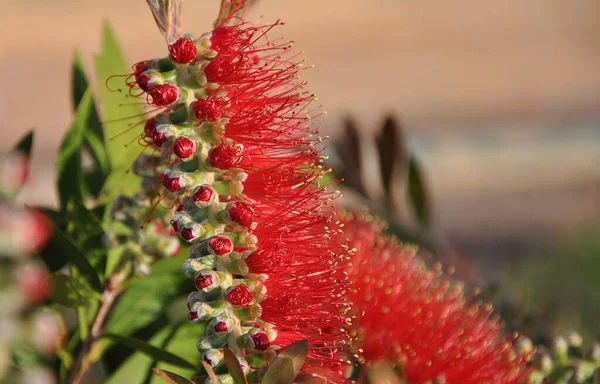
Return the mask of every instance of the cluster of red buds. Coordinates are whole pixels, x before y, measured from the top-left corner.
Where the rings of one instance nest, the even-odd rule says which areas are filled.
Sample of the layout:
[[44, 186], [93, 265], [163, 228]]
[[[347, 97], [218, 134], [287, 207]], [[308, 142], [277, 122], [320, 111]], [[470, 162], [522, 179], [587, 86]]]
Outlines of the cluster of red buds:
[[416, 384], [427, 383], [470, 384], [490, 383], [501, 384], [526, 384], [530, 371], [527, 365], [533, 351], [515, 347], [519, 337], [502, 337], [502, 325], [492, 315], [492, 307], [465, 296], [462, 284], [453, 282], [440, 268], [429, 268], [422, 259], [415, 255], [416, 249], [402, 244], [396, 240], [383, 235], [384, 224], [364, 215], [347, 215], [344, 227], [353, 247], [352, 262], [348, 269], [355, 291], [351, 296], [355, 318], [351, 332], [356, 338], [357, 359], [362, 367], [368, 369], [369, 365], [385, 361], [399, 368], [407, 382]]
[[[50, 277], [43, 264], [31, 255], [44, 247], [50, 233], [50, 226], [46, 218], [40, 213], [15, 204], [12, 200], [27, 179], [28, 169], [28, 159], [19, 152], [14, 152], [0, 158], [0, 245], [0, 382], [35, 382], [54, 383], [52, 371], [39, 362], [45, 357], [53, 356], [64, 334], [64, 326], [60, 316], [51, 310], [42, 310], [36, 306], [46, 300], [50, 292]], [[14, 351], [25, 346], [33, 349], [40, 358], [29, 361], [27, 367], [15, 365], [12, 360]]]
[[[296, 57], [289, 54], [291, 43], [267, 37], [282, 22], [257, 27], [233, 16], [223, 18], [212, 31], [198, 38], [182, 37], [169, 46], [169, 57], [137, 63], [128, 81], [131, 95], [144, 96], [157, 113], [145, 122], [142, 138], [163, 171], [159, 179], [163, 189], [157, 200], [173, 202], [176, 211], [171, 221], [172, 229], [191, 245], [184, 270], [197, 289], [188, 296], [189, 320], [207, 324], [207, 334], [197, 342], [197, 348], [224, 383], [233, 380], [226, 372], [223, 348], [227, 347], [235, 353], [245, 373], [256, 381], [280, 349], [296, 341], [307, 339], [310, 346], [303, 371], [337, 382], [344, 381], [341, 370], [345, 363], [342, 352], [349, 338], [344, 329], [348, 322], [347, 279], [340, 264], [347, 256], [347, 247], [331, 204], [335, 196], [316, 181], [324, 175], [318, 130], [310, 126], [311, 114], [318, 114], [310, 106], [315, 97], [306, 91], [300, 77], [303, 67]], [[147, 183], [156, 187], [158, 182]]]

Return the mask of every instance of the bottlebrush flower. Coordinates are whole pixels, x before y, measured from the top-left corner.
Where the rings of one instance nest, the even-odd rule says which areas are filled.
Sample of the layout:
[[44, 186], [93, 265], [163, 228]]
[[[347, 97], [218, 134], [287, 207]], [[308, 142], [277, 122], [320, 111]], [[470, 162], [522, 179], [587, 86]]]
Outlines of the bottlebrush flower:
[[[232, 7], [230, 15], [219, 22], [213, 31], [195, 39], [179, 40], [169, 47], [169, 57], [138, 63], [128, 83], [132, 95], [146, 95], [150, 107], [163, 107], [158, 114], [149, 119], [142, 140], [159, 148], [165, 169], [155, 186], [165, 188], [155, 194], [179, 207], [170, 224], [185, 241], [192, 243], [184, 269], [187, 276], [193, 279], [197, 291], [190, 293], [188, 304], [190, 321], [215, 323], [197, 345], [205, 360], [213, 366], [224, 366], [222, 349], [226, 346], [241, 353], [238, 357], [250, 371], [259, 370], [270, 362], [278, 350], [296, 341], [307, 339], [310, 345], [304, 371], [341, 383], [342, 352], [349, 338], [346, 332], [348, 304], [345, 296], [349, 281], [342, 272], [340, 262], [347, 257], [347, 247], [331, 204], [335, 196], [314, 181], [324, 174], [317, 130], [310, 126], [312, 94], [304, 90], [304, 82], [299, 80], [302, 70], [301, 63], [288, 53], [291, 45], [266, 36], [282, 22], [257, 27], [235, 16], [243, 1], [222, 3]], [[213, 332], [226, 333], [229, 337], [214, 337]]]
[[465, 297], [461, 284], [453, 283], [438, 269], [430, 269], [414, 254], [416, 250], [382, 235], [383, 225], [363, 216], [349, 215], [344, 221], [346, 235], [353, 240], [351, 244], [354, 251], [348, 271], [355, 289], [352, 296], [353, 312], [356, 316], [352, 328], [352, 333], [357, 339], [356, 347], [362, 350], [361, 363], [368, 364], [387, 361], [399, 366], [408, 382], [414, 384], [438, 382], [452, 384], [512, 384], [525, 383], [530, 371], [526, 366], [531, 354], [518, 352], [513, 339], [501, 336], [502, 326], [492, 315], [492, 306], [477, 303], [471, 298]]

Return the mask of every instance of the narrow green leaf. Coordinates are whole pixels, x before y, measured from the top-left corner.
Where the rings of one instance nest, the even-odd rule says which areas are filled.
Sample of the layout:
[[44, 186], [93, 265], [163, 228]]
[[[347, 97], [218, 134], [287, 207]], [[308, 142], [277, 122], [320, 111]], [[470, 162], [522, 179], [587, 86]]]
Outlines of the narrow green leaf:
[[228, 369], [228, 373], [232, 376], [235, 384], [248, 384], [244, 373], [236, 356], [229, 348], [225, 347], [223, 351], [224, 355], [225, 362]]
[[[188, 361], [197, 366], [201, 365], [202, 359], [202, 355], [198, 353], [195, 343], [189, 340], [197, 340], [206, 335], [206, 324], [202, 323], [197, 324], [186, 322], [177, 328], [166, 344], [164, 349], [178, 356], [185, 356]], [[192, 377], [203, 369], [184, 369], [165, 362], [161, 362], [155, 365], [158, 368], [174, 372], [185, 377]], [[159, 380], [153, 376], [148, 384], [159, 384]]]
[[[119, 367], [108, 379], [104, 384], [141, 383], [145, 383], [149, 372], [153, 366], [154, 362], [153, 358], [137, 351], [122, 363]], [[173, 331], [171, 327], [167, 327], [162, 329], [149, 339], [149, 343], [154, 346], [159, 347], [163, 347], [170, 336], [172, 335]]]
[[102, 291], [103, 287], [96, 272], [80, 249], [75, 244], [71, 239], [58, 228], [54, 227], [52, 236], [46, 248], [40, 252], [42, 258], [48, 266], [51, 271], [55, 271], [61, 268], [67, 263], [69, 263], [76, 267], [79, 272], [89, 283], [92, 288], [99, 292]]
[[[101, 189], [104, 182], [110, 171], [110, 163], [106, 149], [99, 115], [95, 104], [92, 100], [92, 106], [86, 123], [84, 135], [84, 146], [91, 155], [94, 162], [92, 170], [86, 170], [85, 179], [87, 189], [93, 197], [97, 197]], [[75, 51], [73, 58], [72, 71], [72, 93], [74, 110], [76, 110], [80, 104], [87, 89], [90, 87], [81, 56], [79, 52]]]
[[19, 140], [19, 141], [15, 147], [15, 151], [17, 151], [23, 153], [26, 157], [30, 157], [34, 139], [34, 133], [33, 129], [29, 131]]
[[291, 344], [280, 352], [278, 355], [269, 366], [261, 382], [263, 384], [292, 384], [302, 368], [308, 352], [308, 340], [301, 340]]
[[[109, 24], [104, 23], [100, 53], [95, 58], [95, 66], [97, 82], [99, 86], [99, 94], [103, 107], [103, 123], [104, 139], [107, 146], [109, 156], [113, 169], [130, 166], [140, 151], [140, 147], [136, 143], [136, 137], [140, 135], [143, 125], [132, 129], [128, 129], [144, 120], [142, 116], [143, 109], [138, 100], [130, 96], [123, 77], [110, 78], [114, 75], [122, 75], [132, 72], [131, 68], [127, 63], [116, 40], [114, 33]], [[130, 173], [121, 175], [132, 179], [136, 176]], [[126, 144], [134, 141], [130, 146]], [[122, 183], [127, 182], [123, 178]]]
[[152, 357], [153, 358], [158, 361], [163, 361], [184, 368], [195, 369], [195, 365], [180, 357], [148, 343], [144, 341], [137, 339], [109, 333], [105, 333], [100, 337], [106, 338]]
[[104, 183], [103, 187], [99, 194], [98, 201], [101, 204], [109, 205], [114, 201], [117, 196], [121, 195], [132, 196], [143, 188], [136, 175], [134, 179], [128, 176], [134, 173], [129, 170], [129, 164], [127, 167], [123, 166], [115, 168], [111, 171]]
[[412, 208], [415, 215], [419, 222], [424, 226], [429, 226], [430, 222], [430, 205], [428, 197], [428, 192], [425, 185], [422, 174], [421, 167], [419, 163], [414, 156], [411, 156], [409, 160], [408, 180], [409, 196]]
[[[158, 262], [153, 265], [151, 274], [144, 278], [133, 281], [115, 306], [105, 326], [107, 332], [123, 335], [129, 335], [155, 321], [159, 316], [163, 315], [168, 305], [178, 297], [186, 294], [190, 286], [190, 282], [181, 272], [181, 266], [185, 258], [181, 257], [173, 258], [179, 261], [179, 265], [176, 270], [173, 264]], [[135, 316], [130, 315], [135, 312]]]
[[64, 211], [69, 201], [73, 201], [82, 202], [84, 194], [82, 190], [83, 180], [81, 170], [81, 150], [84, 140], [84, 133], [86, 124], [92, 105], [92, 96], [90, 90], [86, 91], [76, 112], [75, 117], [63, 140], [57, 159], [57, 180], [59, 196], [61, 204], [61, 207]]
[[157, 368], [153, 368], [152, 371], [155, 375], [164, 381], [170, 384], [194, 384], [194, 382], [188, 379], [171, 372]]
[[83, 98], [83, 97], [89, 86], [82, 59], [80, 52], [76, 50], [73, 55], [72, 68], [72, 87], [73, 109], [77, 110], [78, 107]]
[[89, 304], [93, 301], [101, 299], [101, 295], [90, 287], [89, 283], [82, 276], [69, 276], [59, 273], [52, 274], [52, 290], [51, 299], [60, 304], [69, 307], [73, 307], [85, 306]]
[[379, 160], [384, 190], [387, 196], [389, 197], [391, 192], [391, 188], [394, 172], [403, 156], [402, 134], [399, 125], [393, 117], [394, 116], [389, 116], [386, 120], [381, 130], [376, 139], [379, 155]]

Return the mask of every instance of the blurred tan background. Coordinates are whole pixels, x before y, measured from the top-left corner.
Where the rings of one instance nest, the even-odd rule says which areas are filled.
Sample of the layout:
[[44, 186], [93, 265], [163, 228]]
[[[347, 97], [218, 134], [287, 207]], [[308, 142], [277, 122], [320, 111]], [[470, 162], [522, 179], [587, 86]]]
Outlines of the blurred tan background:
[[[316, 67], [305, 72], [310, 84], [330, 114], [319, 119], [325, 132], [334, 135], [341, 130], [341, 118], [349, 113], [357, 118], [365, 132], [377, 128], [386, 112], [395, 112], [401, 119], [411, 148], [423, 162], [432, 193], [437, 230], [471, 254], [485, 255], [493, 260], [518, 257], [537, 245], [579, 226], [600, 221], [600, 2], [596, 0], [489, 0], [485, 1], [399, 0], [260, 0], [250, 14], [250, 19], [286, 20], [285, 33]], [[89, 69], [98, 46], [103, 19], [111, 22], [130, 62], [165, 55], [165, 45], [143, 0], [1, 0], [0, 23], [0, 151], [8, 149], [26, 129], [37, 127], [33, 179], [21, 199], [31, 203], [55, 204], [52, 175], [56, 151], [70, 118], [70, 61], [74, 48], [82, 51]], [[185, 5], [184, 29], [198, 34], [209, 29], [219, 1], [215, 0], [188, 0]]]

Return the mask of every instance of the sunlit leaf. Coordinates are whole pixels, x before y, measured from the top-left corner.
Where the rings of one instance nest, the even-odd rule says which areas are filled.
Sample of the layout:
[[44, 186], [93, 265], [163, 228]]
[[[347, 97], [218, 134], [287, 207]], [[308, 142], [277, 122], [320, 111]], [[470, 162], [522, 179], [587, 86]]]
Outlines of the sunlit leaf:
[[[141, 105], [141, 99], [137, 99], [130, 96], [123, 77], [110, 78], [114, 75], [123, 75], [132, 72], [131, 67], [126, 62], [110, 26], [107, 22], [103, 28], [101, 47], [100, 53], [95, 57], [96, 80], [99, 85], [99, 94], [103, 107], [102, 113], [104, 138], [113, 170], [129, 168], [140, 151], [140, 148], [136, 141], [141, 132], [143, 125], [132, 127], [145, 119], [141, 116], [144, 111]], [[121, 183], [125, 184], [137, 181], [137, 176], [131, 173], [121, 172]]]

